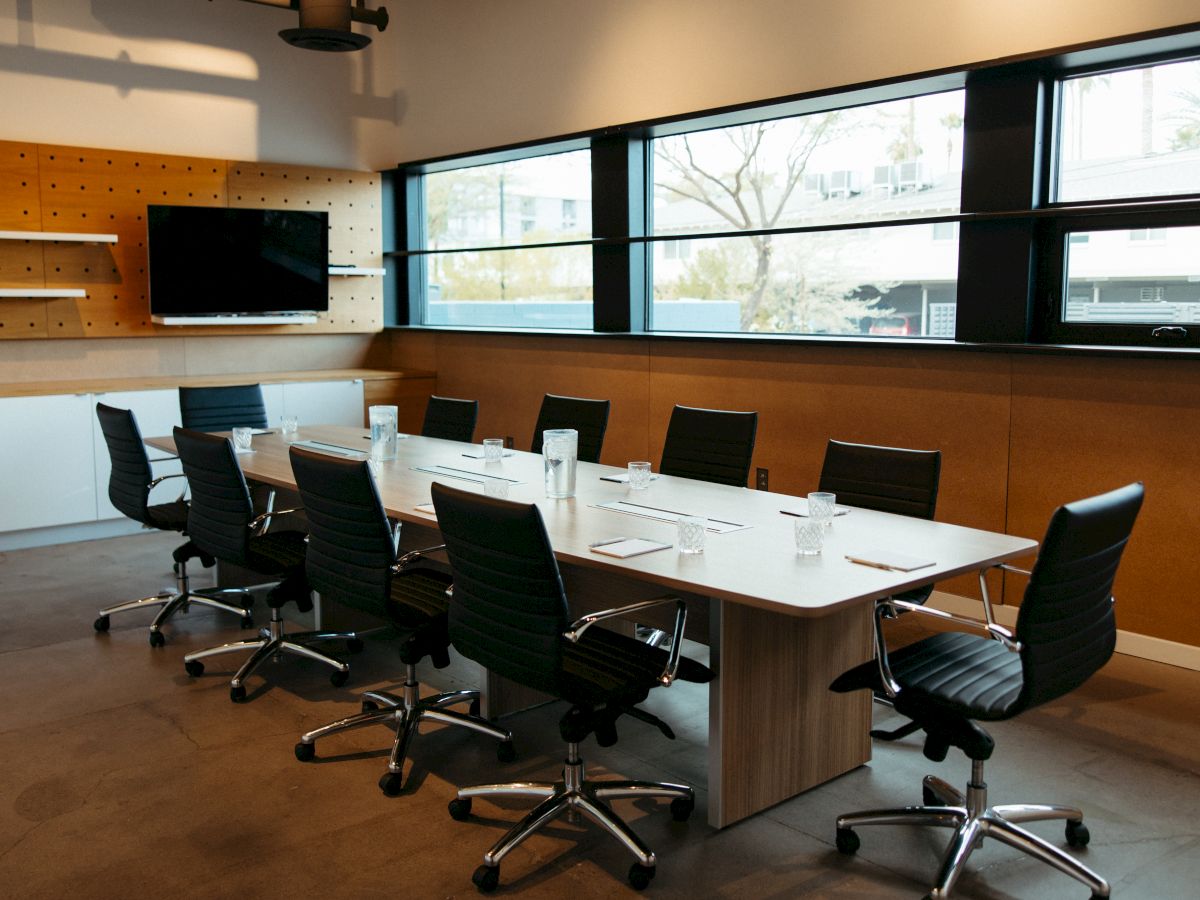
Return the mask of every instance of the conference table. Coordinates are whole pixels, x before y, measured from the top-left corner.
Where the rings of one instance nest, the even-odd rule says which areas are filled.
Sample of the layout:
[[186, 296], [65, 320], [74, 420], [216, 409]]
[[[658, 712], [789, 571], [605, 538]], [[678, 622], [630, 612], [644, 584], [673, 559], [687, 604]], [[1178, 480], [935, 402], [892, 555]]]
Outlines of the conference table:
[[[575, 497], [563, 500], [546, 498], [542, 455], [510, 450], [501, 462], [484, 462], [480, 446], [411, 435], [398, 441], [396, 458], [373, 466], [387, 514], [402, 522], [402, 548], [411, 549], [440, 543], [429, 500], [432, 481], [481, 492], [487, 479], [502, 479], [510, 500], [536, 504], [541, 510], [575, 614], [674, 593], [689, 602], [687, 637], [708, 643], [716, 679], [709, 685], [708, 820], [715, 827], [727, 826], [869, 761], [871, 696], [866, 692], [835, 694], [827, 689], [834, 676], [872, 656], [871, 613], [875, 599], [1032, 553], [1038, 543], [1025, 538], [855, 508], [833, 519], [820, 556], [797, 556], [791, 514], [806, 504], [800, 497], [659, 475], [641, 492], [602, 478], [622, 475], [624, 469], [579, 462]], [[594, 553], [590, 545], [624, 535], [675, 544], [677, 513], [705, 516], [710, 523], [703, 554], [684, 555], [673, 548], [622, 559]], [[255, 435], [250, 452], [237, 454], [246, 478], [295, 491], [287, 444], [277, 432]], [[296, 443], [346, 458], [366, 458], [370, 445], [365, 429], [314, 425], [300, 428]], [[933, 564], [907, 572], [850, 562], [847, 555], [874, 560], [901, 553]], [[493, 716], [519, 703], [497, 679], [486, 680], [487, 712]], [[172, 438], [149, 438], [145, 443], [174, 453]]]

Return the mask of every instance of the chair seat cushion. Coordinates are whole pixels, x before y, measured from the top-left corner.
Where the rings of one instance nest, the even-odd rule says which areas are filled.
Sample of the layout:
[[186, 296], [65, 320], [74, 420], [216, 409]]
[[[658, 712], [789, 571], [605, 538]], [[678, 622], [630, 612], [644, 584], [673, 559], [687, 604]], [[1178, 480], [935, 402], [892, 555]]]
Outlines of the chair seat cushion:
[[444, 668], [449, 664], [448, 605], [446, 591], [452, 582], [449, 575], [432, 569], [412, 568], [394, 576], [391, 581], [388, 614], [395, 626], [400, 643], [400, 658], [406, 664], [415, 665], [428, 655], [436, 668]]
[[[1023, 681], [1020, 656], [995, 640], [974, 635], [956, 632], [938, 634], [889, 653], [889, 665], [901, 691], [895, 702], [897, 710], [919, 721], [946, 715], [989, 721], [1009, 719], [1021, 691]], [[843, 674], [830, 686], [837, 692], [862, 689], [883, 690], [877, 664], [869, 661]]]
[[295, 602], [299, 610], [307, 612], [312, 609], [310, 590], [303, 571], [306, 548], [304, 531], [280, 531], [252, 537], [248, 544], [247, 567], [262, 574], [280, 578], [280, 583], [269, 592], [266, 599], [269, 607], [277, 608], [289, 602]]
[[[668, 659], [668, 652], [632, 638], [598, 626], [589, 629], [578, 643], [564, 642], [561, 681], [561, 696], [572, 703], [587, 705], [611, 704], [631, 707], [645, 699], [650, 689], [657, 686]], [[704, 683], [712, 679], [713, 674], [707, 667], [681, 656], [677, 677], [682, 680]]]
[[188, 510], [188, 505], [183, 499], [171, 502], [146, 507], [146, 523], [159, 530], [184, 532], [187, 524]]

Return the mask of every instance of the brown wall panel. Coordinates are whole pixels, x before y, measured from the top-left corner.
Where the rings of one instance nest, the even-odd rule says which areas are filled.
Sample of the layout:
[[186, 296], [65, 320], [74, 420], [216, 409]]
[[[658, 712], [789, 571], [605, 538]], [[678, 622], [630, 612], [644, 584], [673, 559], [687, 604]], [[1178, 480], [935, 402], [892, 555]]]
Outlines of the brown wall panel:
[[1200, 489], [1196, 449], [1200, 444], [1200, 364], [1190, 360], [1138, 360], [1016, 357], [1013, 364], [1013, 411], [1009, 525], [1011, 532], [1039, 537], [1056, 505], [1141, 479], [1146, 485], [1146, 500], [1121, 566], [1115, 590], [1119, 626], [1129, 631], [1200, 646], [1200, 620], [1195, 615], [1196, 548], [1200, 545]]
[[0, 141], [0, 230], [15, 230], [42, 231], [41, 212], [39, 194], [37, 144]]

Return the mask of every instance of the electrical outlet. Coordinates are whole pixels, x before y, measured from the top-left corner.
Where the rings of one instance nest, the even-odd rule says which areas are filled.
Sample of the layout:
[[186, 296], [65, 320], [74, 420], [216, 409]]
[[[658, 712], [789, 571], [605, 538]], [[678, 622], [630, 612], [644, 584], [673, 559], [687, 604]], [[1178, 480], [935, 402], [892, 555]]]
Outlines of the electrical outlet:
[[514, 449], [514, 440], [513, 436], [509, 435], [504, 437], [504, 447], [508, 449]]
[[765, 491], [769, 490], [768, 483], [768, 469], [764, 467], [756, 467], [755, 489]]

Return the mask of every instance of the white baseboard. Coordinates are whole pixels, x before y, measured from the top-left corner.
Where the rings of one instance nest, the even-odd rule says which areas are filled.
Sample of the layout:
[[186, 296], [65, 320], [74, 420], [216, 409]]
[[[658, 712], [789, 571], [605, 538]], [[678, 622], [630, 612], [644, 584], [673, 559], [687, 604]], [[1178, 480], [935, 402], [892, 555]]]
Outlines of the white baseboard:
[[141, 524], [128, 518], [123, 517], [109, 520], [7, 532], [0, 535], [0, 552], [12, 551], [89, 540], [130, 535], [138, 533], [145, 529]]
[[[1200, 672], [1200, 647], [1126, 631], [1118, 630], [1116, 652]], [[935, 590], [928, 601], [930, 606], [951, 613], [977, 618], [983, 618], [983, 609], [981, 601]], [[1000, 605], [993, 608], [997, 623], [1009, 627], [1014, 626], [1017, 618], [1017, 607]]]

